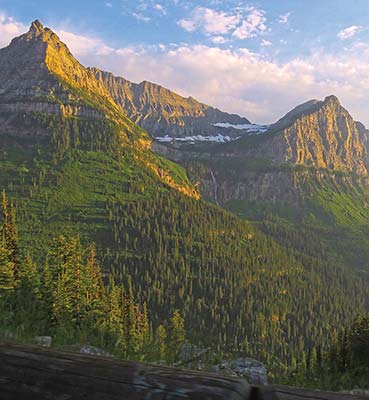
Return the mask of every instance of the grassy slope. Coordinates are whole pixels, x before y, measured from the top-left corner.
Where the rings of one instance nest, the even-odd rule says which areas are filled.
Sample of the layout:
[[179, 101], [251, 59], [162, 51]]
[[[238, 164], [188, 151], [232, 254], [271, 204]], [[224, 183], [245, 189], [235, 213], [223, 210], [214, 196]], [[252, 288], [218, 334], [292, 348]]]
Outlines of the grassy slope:
[[307, 231], [321, 241], [330, 257], [349, 267], [354, 267], [360, 270], [364, 270], [369, 274], [369, 240], [368, 236], [369, 226], [369, 209], [368, 205], [369, 191], [354, 176], [349, 176], [344, 180], [332, 176], [317, 180], [313, 173], [301, 184], [301, 189], [304, 200], [301, 206], [288, 205], [279, 203], [261, 202], [250, 202], [246, 200], [235, 200], [226, 204], [226, 208], [244, 218], [259, 223], [264, 220], [268, 220], [271, 215], [281, 218], [280, 223], [285, 225], [287, 230]]
[[[135, 200], [139, 191], [141, 197], [150, 197], [154, 191], [159, 190], [165, 191], [169, 189], [164, 183], [160, 182], [144, 164], [128, 153], [124, 157], [102, 152], [72, 150], [68, 152], [66, 158], [56, 164], [36, 152], [23, 150], [13, 150], [0, 155], [0, 187], [6, 190], [17, 206], [19, 227], [21, 232], [28, 232], [22, 238], [28, 243], [32, 244], [35, 251], [46, 246], [50, 237], [63, 232], [77, 232], [86, 240], [100, 240], [105, 237], [107, 226], [107, 213], [105, 208], [106, 200], [116, 198], [124, 202]], [[165, 168], [173, 168], [172, 175], [178, 183], [188, 181], [182, 168], [159, 157], [156, 162]]]

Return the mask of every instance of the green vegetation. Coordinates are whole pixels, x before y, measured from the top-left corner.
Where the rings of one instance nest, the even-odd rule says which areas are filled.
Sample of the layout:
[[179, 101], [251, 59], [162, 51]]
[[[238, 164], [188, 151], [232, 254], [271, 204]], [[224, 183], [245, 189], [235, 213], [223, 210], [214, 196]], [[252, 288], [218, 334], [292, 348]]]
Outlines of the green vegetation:
[[[66, 150], [61, 161], [49, 156], [46, 148], [31, 151], [3, 152], [0, 159], [2, 173], [0, 182], [16, 205], [20, 232], [20, 243], [36, 265], [44, 265], [46, 256], [55, 245], [55, 238], [80, 238], [85, 250], [92, 241], [96, 242], [97, 258], [106, 277], [112, 276], [116, 285], [132, 289], [138, 304], [146, 304], [159, 359], [169, 349], [176, 347], [171, 341], [169, 324], [164, 322], [178, 309], [186, 322], [187, 338], [194, 343], [211, 347], [217, 352], [231, 355], [246, 354], [264, 361], [276, 373], [284, 373], [290, 365], [290, 360], [314, 344], [329, 337], [331, 326], [339, 326], [342, 321], [350, 321], [352, 316], [367, 309], [367, 281], [359, 279], [333, 263], [326, 262], [320, 246], [314, 241], [309, 245], [312, 256], [300, 257], [291, 246], [286, 248], [248, 223], [219, 208], [183, 195], [172, 190], [155, 175], [135, 154], [134, 149], [124, 148], [121, 155], [106, 151]], [[175, 165], [173, 176], [184, 179], [183, 169]], [[69, 341], [77, 340], [73, 333]], [[104, 342], [110, 350], [110, 342]], [[163, 161], [168, 167], [174, 165]]]
[[330, 339], [326, 347], [318, 346], [310, 348], [306, 353], [303, 353], [299, 360], [294, 362], [294, 366], [292, 367], [284, 380], [286, 384], [331, 390], [349, 390], [354, 388], [369, 389], [369, 317], [358, 316], [350, 328], [346, 327], [342, 327], [338, 330], [334, 330]]
[[155, 360], [160, 356], [172, 361], [185, 340], [184, 322], [178, 310], [174, 310], [173, 315], [167, 325], [169, 334], [159, 335], [162, 341], [160, 349], [156, 350], [157, 337], [153, 335], [146, 304], [140, 305], [135, 301], [130, 277], [126, 287], [116, 282], [114, 275], [104, 276], [97, 261], [95, 246], [83, 247], [79, 237], [60, 236], [53, 240], [42, 262], [34, 262], [19, 243], [15, 219], [15, 212], [3, 191], [2, 204], [2, 214], [0, 232], [0, 332], [3, 337], [29, 342], [36, 335], [52, 335], [54, 346], [82, 343], [87, 343], [102, 347], [122, 357], [138, 359]]

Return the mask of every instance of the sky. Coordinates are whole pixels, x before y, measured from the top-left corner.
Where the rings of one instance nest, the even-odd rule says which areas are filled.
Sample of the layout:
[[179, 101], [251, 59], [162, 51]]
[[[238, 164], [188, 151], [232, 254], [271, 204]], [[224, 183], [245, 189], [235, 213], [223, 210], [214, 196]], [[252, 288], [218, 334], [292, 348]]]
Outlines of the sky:
[[257, 1], [217, 0], [67, 0], [60, 1], [40, 0], [0, 0], [0, 48], [8, 45], [11, 39], [27, 31], [31, 22], [36, 19], [54, 30], [69, 47], [73, 54], [86, 66], [96, 66], [135, 82], [146, 80], [160, 84], [184, 96], [190, 96], [223, 110], [244, 116], [257, 123], [273, 123], [298, 104], [314, 98], [321, 99], [332, 94], [336, 95], [355, 118], [369, 126], [369, 0], [261, 0]]

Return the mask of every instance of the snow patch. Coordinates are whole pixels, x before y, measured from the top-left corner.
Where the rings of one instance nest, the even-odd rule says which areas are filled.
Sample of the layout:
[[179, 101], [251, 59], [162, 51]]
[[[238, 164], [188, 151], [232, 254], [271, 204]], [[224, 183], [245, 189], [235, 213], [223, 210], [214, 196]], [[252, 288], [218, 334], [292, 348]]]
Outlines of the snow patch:
[[227, 123], [218, 123], [212, 124], [213, 126], [223, 128], [227, 128], [225, 129], [231, 128], [239, 130], [245, 131], [248, 133], [260, 134], [264, 133], [268, 131], [269, 127], [268, 125], [248, 124], [232, 124], [225, 122]]
[[180, 137], [171, 137], [167, 135], [163, 137], [156, 137], [156, 139], [160, 142], [165, 143], [169, 143], [174, 141], [187, 142], [195, 143], [196, 142], [207, 142], [226, 143], [239, 138], [240, 137], [234, 138], [229, 137], [231, 136], [218, 134], [219, 135], [208, 136], [196, 135], [192, 136]]

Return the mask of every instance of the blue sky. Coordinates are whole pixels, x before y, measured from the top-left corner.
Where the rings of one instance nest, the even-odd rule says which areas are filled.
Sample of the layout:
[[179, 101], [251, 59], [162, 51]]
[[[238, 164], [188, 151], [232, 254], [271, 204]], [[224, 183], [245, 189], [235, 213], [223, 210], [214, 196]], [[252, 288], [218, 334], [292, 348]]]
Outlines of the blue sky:
[[369, 116], [366, 111], [369, 100], [369, 45], [369, 0], [261, 0], [257, 1], [179, 0], [81, 0], [48, 1], [44, 0], [0, 0], [0, 46], [5, 46], [11, 38], [27, 30], [31, 21], [37, 18], [56, 31], [82, 63], [101, 67], [135, 81], [150, 80], [166, 86], [186, 96], [190, 95], [220, 108], [246, 116], [257, 122], [271, 123], [297, 104], [312, 98], [321, 98], [334, 93], [355, 116], [369, 125]]

